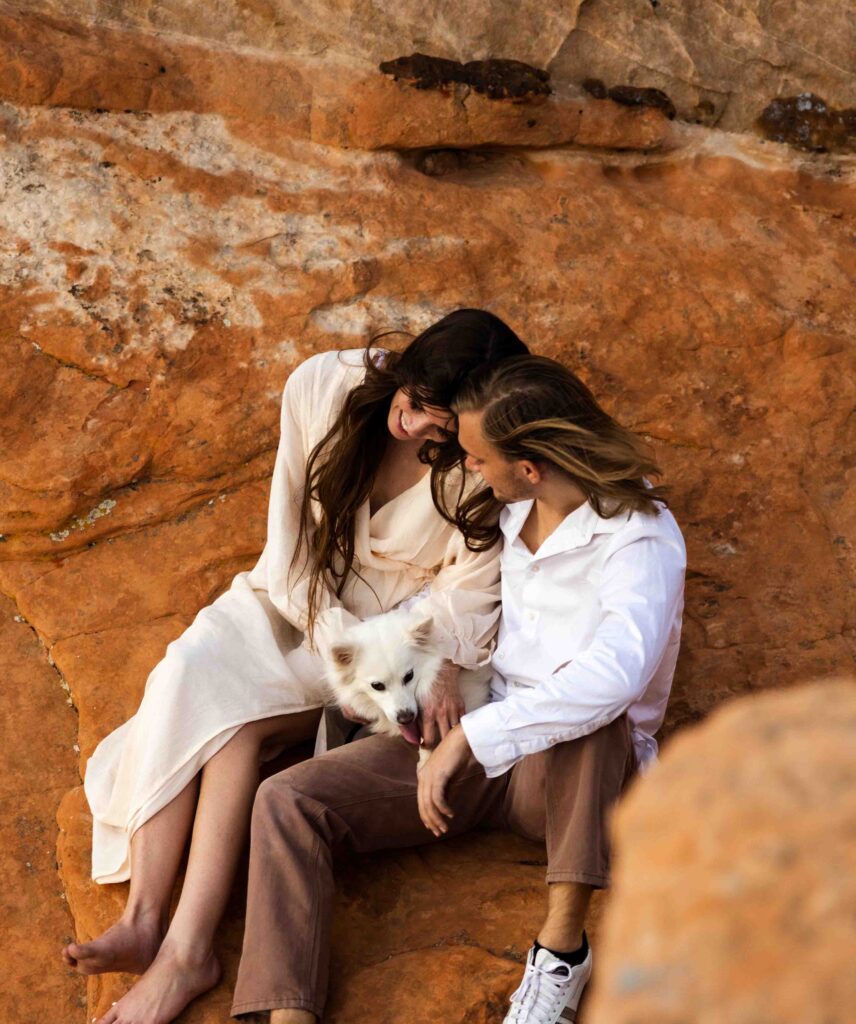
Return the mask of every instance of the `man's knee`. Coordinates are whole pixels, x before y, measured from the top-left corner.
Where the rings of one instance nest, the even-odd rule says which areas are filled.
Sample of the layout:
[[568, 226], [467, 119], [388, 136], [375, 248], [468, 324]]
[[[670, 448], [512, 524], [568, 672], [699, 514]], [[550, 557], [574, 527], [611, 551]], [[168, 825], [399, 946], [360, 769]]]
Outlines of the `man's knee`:
[[253, 808], [253, 828], [264, 827], [273, 822], [284, 825], [306, 817], [317, 817], [324, 807], [323, 795], [313, 783], [313, 763], [311, 759], [293, 766], [263, 781], [257, 791]]
[[253, 835], [271, 828], [281, 828], [290, 826], [302, 813], [301, 795], [286, 776], [288, 772], [282, 772], [263, 781], [256, 792], [252, 813], [252, 829]]

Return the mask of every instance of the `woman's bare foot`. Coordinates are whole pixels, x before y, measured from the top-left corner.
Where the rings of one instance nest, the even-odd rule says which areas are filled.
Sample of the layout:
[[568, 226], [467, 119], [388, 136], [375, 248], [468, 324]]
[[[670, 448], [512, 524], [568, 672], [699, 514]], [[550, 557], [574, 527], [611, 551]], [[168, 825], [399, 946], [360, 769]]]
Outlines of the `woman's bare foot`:
[[65, 963], [85, 976], [108, 972], [119, 972], [143, 974], [153, 962], [163, 939], [164, 930], [158, 915], [148, 917], [122, 918], [94, 941], [87, 943], [71, 943], [63, 949], [62, 956]]
[[220, 979], [221, 967], [212, 951], [199, 958], [187, 958], [168, 946], [168, 942], [163, 945], [151, 966], [135, 985], [99, 1019], [98, 1024], [170, 1024], [192, 1000], [215, 986]]

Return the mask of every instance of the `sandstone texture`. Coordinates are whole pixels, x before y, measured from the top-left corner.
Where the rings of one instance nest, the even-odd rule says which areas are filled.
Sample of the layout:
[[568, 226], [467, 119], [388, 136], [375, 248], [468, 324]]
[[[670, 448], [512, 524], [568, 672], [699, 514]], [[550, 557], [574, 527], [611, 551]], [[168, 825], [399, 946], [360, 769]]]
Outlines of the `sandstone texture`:
[[[854, 309], [856, 213], [853, 158], [812, 155], [585, 96], [553, 67], [568, 39], [601, 6], [594, 0], [582, 9], [519, 5], [502, 16], [451, 6], [423, 40], [415, 11], [361, 36], [369, 7], [327, 14], [320, 7], [207, 5], [162, 4], [0, 6], [0, 336], [5, 372], [0, 380], [0, 590], [8, 604], [8, 684], [33, 699], [41, 678], [45, 702], [9, 704], [26, 748], [9, 747], [14, 764], [32, 755], [45, 775], [14, 776], [41, 837], [37, 876], [15, 861], [5, 874], [22, 883], [14, 914], [55, 914], [29, 933], [27, 957], [62, 1020], [83, 1021], [80, 982], [63, 974], [55, 951], [69, 923], [51, 900], [54, 812], [62, 792], [61, 879], [81, 937], [94, 935], [119, 912], [125, 887], [96, 887], [88, 881], [89, 820], [78, 777], [98, 740], [133, 713], [147, 677], [166, 645], [261, 552], [282, 385], [293, 367], [313, 351], [361, 346], [375, 330], [418, 331], [458, 306], [486, 307], [506, 319], [536, 351], [562, 359], [586, 380], [610, 411], [655, 444], [690, 551], [684, 640], [665, 735], [696, 721], [733, 695], [848, 671], [854, 654]], [[521, 840], [485, 835], [348, 867], [341, 878], [332, 1020], [357, 1024], [375, 990], [390, 991], [389, 1020], [430, 1021], [425, 985], [451, 1017], [498, 1022], [542, 910], [543, 854]], [[420, 91], [372, 70], [377, 61], [428, 47], [431, 39], [456, 41], [448, 57], [509, 56], [553, 69], [556, 94], [530, 106], [454, 91]], [[223, 931], [224, 982], [181, 1019], [211, 1023], [224, 1017], [241, 942], [240, 885]], [[13, 976], [10, 1005], [37, 1018], [31, 976], [23, 968]], [[91, 980], [89, 1011], [108, 1006], [128, 979]], [[817, 91], [845, 106], [846, 88], [833, 98], [833, 69], [815, 61]], [[645, 2], [637, 17], [677, 16], [671, 5]]]
[[22, 621], [9, 598], [0, 597], [0, 665], [4, 724], [0, 763], [3, 785], [0, 795], [0, 874], [3, 880], [2, 915], [8, 938], [4, 961], [4, 981], [0, 989], [0, 1016], [5, 1024], [30, 1024], [33, 1020], [83, 1021], [86, 1006], [85, 981], [62, 967], [57, 951], [73, 936], [74, 928], [62, 884], [56, 873], [56, 806], [63, 792], [78, 781], [74, 711], [57, 671], [49, 665], [32, 628]]
[[[35, 45], [32, 34], [37, 23], [61, 28], [68, 44], [89, 34], [80, 25], [108, 26], [136, 36], [149, 35], [148, 53], [156, 52], [165, 36], [241, 53], [253, 64], [259, 59], [336, 58], [353, 67], [374, 68], [380, 63], [417, 51], [463, 62], [494, 57], [522, 61], [549, 70], [554, 83], [578, 85], [587, 78], [601, 78], [609, 87], [624, 84], [662, 89], [672, 98], [682, 118], [733, 130], [747, 130], [774, 96], [814, 92], [835, 106], [856, 107], [856, 77], [853, 73], [853, 55], [856, 50], [856, 14], [848, 0], [832, 0], [820, 6], [807, 0], [729, 0], [726, 4], [710, 0], [575, 0], [473, 2], [403, 3], [379, 7], [360, 0], [315, 0], [297, 5], [286, 0], [247, 3], [213, 0], [202, 7], [191, 0], [173, 0], [168, 4], [137, 0], [117, 4], [109, 0], [30, 0], [6, 5], [15, 16], [28, 18], [28, 45]], [[161, 91], [173, 68], [139, 62], [125, 88]], [[90, 65], [98, 48], [87, 51]]]
[[673, 740], [660, 765], [633, 788], [615, 817], [617, 850], [613, 892], [603, 928], [596, 987], [586, 1019], [593, 1024], [629, 1024], [643, 1021], [754, 1024], [793, 1019], [810, 1024], [843, 1024], [853, 1020], [856, 992], [853, 951], [856, 946], [856, 713], [856, 680], [813, 684], [787, 692], [739, 699]]

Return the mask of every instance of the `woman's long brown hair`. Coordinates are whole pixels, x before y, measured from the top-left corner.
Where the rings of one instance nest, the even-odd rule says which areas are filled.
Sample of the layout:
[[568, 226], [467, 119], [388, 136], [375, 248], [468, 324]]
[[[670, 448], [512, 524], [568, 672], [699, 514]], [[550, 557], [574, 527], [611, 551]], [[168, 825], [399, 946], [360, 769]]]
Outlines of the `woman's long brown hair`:
[[[374, 335], [367, 343], [364, 356], [365, 379], [350, 391], [332, 426], [312, 451], [307, 462], [298, 541], [289, 571], [298, 575], [309, 569], [309, 610], [307, 631], [311, 640], [322, 591], [326, 586], [340, 598], [351, 574], [360, 575], [355, 550], [356, 518], [359, 507], [368, 499], [390, 435], [386, 426], [392, 397], [400, 387], [420, 406], [448, 409], [472, 373], [487, 373], [502, 360], [529, 352], [526, 346], [501, 318], [479, 309], [457, 309], [423, 331], [401, 352], [388, 351], [382, 360], [377, 359], [376, 343], [382, 338], [404, 332], [390, 331]], [[487, 489], [463, 501], [466, 479], [463, 473], [449, 475], [463, 464], [464, 455], [454, 435], [442, 442], [425, 441], [419, 452], [420, 461], [430, 466], [432, 498], [439, 514], [453, 525], [459, 523], [458, 504], [467, 507], [465, 541], [472, 550], [484, 550], [496, 541], [499, 505]], [[320, 512], [317, 522], [312, 511], [315, 502]]]
[[[525, 460], [554, 466], [568, 475], [586, 496], [588, 502], [597, 514], [606, 519], [630, 510], [659, 515], [658, 501], [666, 505], [666, 489], [646, 482], [649, 477], [662, 475], [647, 444], [604, 411], [586, 385], [563, 365], [547, 357], [527, 356], [506, 360], [501, 366], [475, 374], [459, 393], [452, 409], [458, 414], [469, 411], [482, 412], [481, 428], [484, 438], [508, 460]], [[458, 527], [465, 532], [469, 529], [466, 505], [458, 509]]]

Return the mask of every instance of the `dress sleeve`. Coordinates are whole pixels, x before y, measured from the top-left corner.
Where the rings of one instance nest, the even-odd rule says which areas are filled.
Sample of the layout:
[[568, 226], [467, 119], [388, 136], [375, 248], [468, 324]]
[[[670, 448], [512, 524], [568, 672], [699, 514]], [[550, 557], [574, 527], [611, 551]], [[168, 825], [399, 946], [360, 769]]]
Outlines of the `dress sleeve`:
[[606, 559], [598, 594], [602, 615], [589, 645], [535, 686], [516, 689], [503, 699], [474, 710], [460, 720], [475, 757], [484, 765], [488, 778], [502, 774], [523, 757], [588, 734], [610, 723], [641, 697], [665, 653], [673, 622], [682, 609], [686, 553], [681, 538], [640, 537], [615, 549]]
[[411, 608], [433, 617], [435, 637], [442, 655], [463, 668], [472, 669], [489, 663], [500, 611], [500, 586], [499, 557], [502, 546], [498, 543], [485, 552], [472, 552], [467, 549], [462, 534], [455, 529], [449, 541], [441, 567], [430, 583], [424, 596], [411, 604]]
[[[298, 541], [307, 461], [312, 448], [320, 435], [317, 429], [319, 401], [326, 396], [329, 408], [330, 396], [320, 394], [326, 369], [323, 363], [329, 353], [307, 359], [291, 373], [285, 384], [281, 409], [280, 438], [271, 484], [266, 544], [258, 563], [251, 572], [249, 581], [253, 587], [267, 590], [274, 607], [295, 627], [306, 633], [308, 622], [309, 572], [303, 551], [293, 572], [291, 568]], [[322, 587], [314, 631], [314, 650], [323, 649], [326, 642], [348, 625], [358, 621], [327, 588]], [[316, 427], [310, 427], [314, 415]]]

